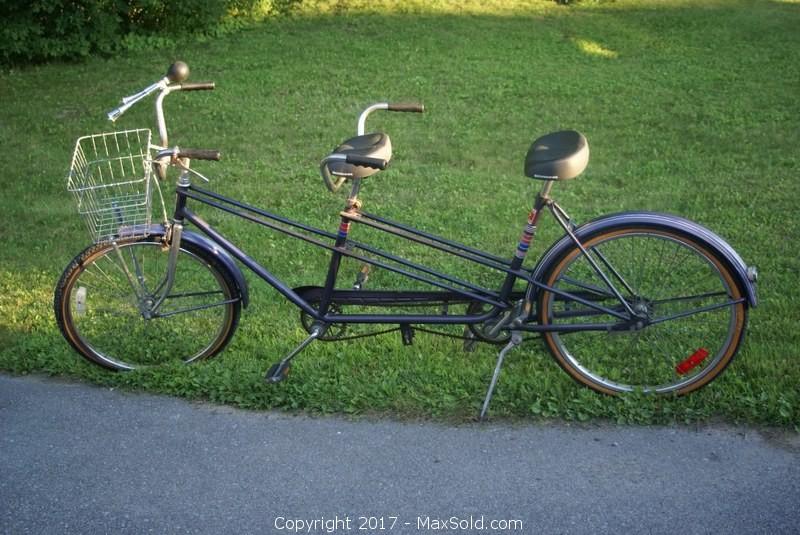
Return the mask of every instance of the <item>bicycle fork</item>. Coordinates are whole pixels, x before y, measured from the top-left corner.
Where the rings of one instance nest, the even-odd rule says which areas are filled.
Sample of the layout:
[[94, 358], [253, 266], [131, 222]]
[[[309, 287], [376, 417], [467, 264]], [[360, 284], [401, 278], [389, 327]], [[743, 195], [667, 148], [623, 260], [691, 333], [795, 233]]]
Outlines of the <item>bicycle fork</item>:
[[144, 275], [138, 259], [132, 253], [130, 260], [133, 270], [129, 267], [122, 250], [116, 241], [112, 242], [121, 270], [125, 276], [136, 298], [138, 307], [143, 317], [148, 320], [158, 316], [158, 310], [171, 291], [175, 281], [175, 275], [180, 248], [183, 225], [179, 223], [174, 223], [169, 230], [165, 242], [169, 248], [167, 268], [164, 278], [152, 292], [148, 292]]
[[180, 250], [182, 233], [183, 227], [182, 223], [175, 222], [171, 226], [168, 235], [169, 252], [166, 277], [164, 281], [157, 290], [156, 292], [161, 294], [154, 303], [152, 307], [152, 311], [157, 311], [171, 291], [174, 284], [178, 255]]

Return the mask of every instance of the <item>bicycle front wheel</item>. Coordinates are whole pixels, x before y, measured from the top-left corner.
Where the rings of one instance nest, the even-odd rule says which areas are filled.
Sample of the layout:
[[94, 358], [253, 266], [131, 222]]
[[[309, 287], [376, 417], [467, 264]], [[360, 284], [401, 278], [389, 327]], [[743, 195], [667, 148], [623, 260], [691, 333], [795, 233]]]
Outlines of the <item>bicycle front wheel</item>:
[[56, 319], [62, 333], [69, 343], [83, 356], [94, 363], [113, 370], [127, 370], [176, 362], [188, 363], [213, 356], [223, 349], [237, 327], [241, 306], [236, 285], [228, 271], [208, 252], [187, 242], [182, 243], [178, 257], [173, 285], [160, 306], [153, 307], [165, 290], [169, 249], [163, 247], [159, 237], [140, 239], [92, 246], [76, 257], [64, 272], [56, 288], [54, 303]]
[[[733, 358], [742, 340], [746, 321], [746, 306], [731, 270], [707, 247], [697, 239], [666, 227], [617, 226], [581, 238], [586, 255], [577, 245], [556, 259], [542, 279], [545, 284], [558, 292], [542, 290], [539, 297], [539, 322], [544, 325], [599, 324], [615, 325], [615, 329], [544, 333], [546, 345], [560, 366], [579, 382], [597, 391], [612, 394], [635, 391], [663, 394], [685, 394], [706, 385], [721, 373]], [[628, 307], [643, 321], [625, 321], [619, 316], [629, 314]], [[593, 260], [613, 286], [616, 292], [603, 280], [587, 257]]]

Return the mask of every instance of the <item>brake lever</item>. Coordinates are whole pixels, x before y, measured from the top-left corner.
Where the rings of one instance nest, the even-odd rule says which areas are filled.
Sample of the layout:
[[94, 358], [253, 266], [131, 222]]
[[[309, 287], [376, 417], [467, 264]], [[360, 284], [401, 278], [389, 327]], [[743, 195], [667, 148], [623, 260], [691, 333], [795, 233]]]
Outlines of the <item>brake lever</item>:
[[[178, 147], [170, 149], [163, 149], [157, 153], [153, 159], [153, 163], [163, 169], [168, 165], [180, 168], [185, 172], [193, 174], [208, 183], [210, 183], [210, 179], [185, 164], [182, 158], [177, 158], [176, 156], [179, 152]], [[164, 160], [169, 157], [169, 162]]]
[[179, 167], [185, 171], [189, 172], [202, 179], [208, 183], [210, 183], [210, 179], [193, 169], [189, 167], [182, 164], [182, 162], [178, 164], [178, 168]]

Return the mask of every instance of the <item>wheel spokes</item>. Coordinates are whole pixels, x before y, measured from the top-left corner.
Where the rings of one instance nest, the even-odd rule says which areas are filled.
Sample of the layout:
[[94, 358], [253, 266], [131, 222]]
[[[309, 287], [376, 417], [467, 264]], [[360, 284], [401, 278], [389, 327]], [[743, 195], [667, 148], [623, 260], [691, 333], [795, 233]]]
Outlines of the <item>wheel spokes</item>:
[[[584, 249], [569, 254], [552, 277], [554, 289], [544, 288], [547, 298], [545, 322], [563, 324], [584, 322], [589, 317], [600, 323], [617, 316], [619, 328], [608, 332], [549, 333], [550, 348], [591, 385], [614, 391], [642, 390], [664, 392], [677, 390], [696, 381], [710, 370], [725, 356], [734, 336], [737, 312], [745, 300], [727, 282], [715, 261], [689, 240], [676, 235], [648, 230], [614, 232], [586, 242]], [[619, 297], [606, 291], [605, 278], [611, 278], [626, 295]], [[603, 267], [605, 276], [597, 271], [588, 255]], [[637, 315], [633, 318], [623, 317], [628, 307]]]
[[[156, 297], [147, 288], [162, 289], [166, 270], [165, 253], [158, 242], [132, 242], [111, 246], [98, 256], [87, 262], [70, 287], [69, 320], [76, 335], [94, 359], [105, 362], [113, 368], [126, 369], [178, 360], [192, 361], [213, 350], [228, 330], [232, 320], [232, 308], [240, 299], [228, 289], [221, 274], [207, 262], [182, 248], [176, 274], [176, 283], [158, 313], [151, 309]], [[80, 311], [77, 304], [79, 289], [81, 293]]]

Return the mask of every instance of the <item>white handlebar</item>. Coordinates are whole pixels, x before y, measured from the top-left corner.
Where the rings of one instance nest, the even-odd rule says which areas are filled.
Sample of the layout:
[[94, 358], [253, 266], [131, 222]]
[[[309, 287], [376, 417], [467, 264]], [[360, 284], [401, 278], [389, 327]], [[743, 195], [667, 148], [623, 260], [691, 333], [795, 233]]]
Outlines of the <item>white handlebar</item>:
[[387, 110], [389, 107], [389, 103], [383, 102], [385, 103], [377, 103], [370, 106], [365, 109], [360, 115], [358, 120], [357, 131], [357, 135], [361, 136], [365, 134], [365, 123], [367, 118], [373, 111], [380, 110]]

